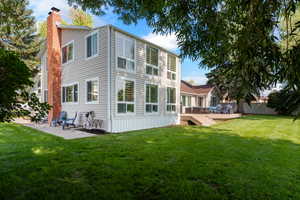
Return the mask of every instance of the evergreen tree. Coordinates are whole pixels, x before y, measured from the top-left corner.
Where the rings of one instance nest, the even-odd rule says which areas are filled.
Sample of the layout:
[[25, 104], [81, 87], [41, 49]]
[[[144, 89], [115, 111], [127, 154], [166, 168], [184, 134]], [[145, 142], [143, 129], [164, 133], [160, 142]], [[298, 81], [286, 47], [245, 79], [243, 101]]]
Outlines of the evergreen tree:
[[38, 63], [36, 57], [40, 49], [40, 42], [36, 33], [35, 23], [36, 23], [31, 10], [27, 8], [28, 4], [28, 0], [1, 0], [0, 3], [0, 48], [3, 48], [7, 50], [16, 52], [26, 64], [26, 65], [32, 69], [36, 67], [37, 63]]

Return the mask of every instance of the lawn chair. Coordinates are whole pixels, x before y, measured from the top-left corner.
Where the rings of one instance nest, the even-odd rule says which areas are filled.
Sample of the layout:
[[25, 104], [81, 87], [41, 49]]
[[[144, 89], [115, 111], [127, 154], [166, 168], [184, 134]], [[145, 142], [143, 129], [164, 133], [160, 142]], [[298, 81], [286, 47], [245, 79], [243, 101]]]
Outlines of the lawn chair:
[[61, 111], [59, 117], [53, 120], [52, 119], [51, 126], [57, 127], [56, 126], [60, 125], [64, 124], [63, 123], [67, 118], [67, 113], [65, 111]]
[[74, 126], [72, 127], [76, 128], [75, 122], [77, 117], [77, 113], [76, 111], [75, 116], [74, 118], [67, 118], [63, 121], [62, 126], [63, 131], [65, 128], [65, 127]]

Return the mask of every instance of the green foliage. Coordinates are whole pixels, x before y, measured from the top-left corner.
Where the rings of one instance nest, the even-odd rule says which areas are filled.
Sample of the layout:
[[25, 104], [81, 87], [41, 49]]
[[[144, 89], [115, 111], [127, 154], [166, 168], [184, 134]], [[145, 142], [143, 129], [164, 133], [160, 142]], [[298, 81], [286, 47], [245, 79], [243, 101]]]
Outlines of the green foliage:
[[290, 115], [299, 115], [300, 113], [300, 92], [298, 91], [293, 91], [286, 89], [284, 89], [278, 92], [274, 92], [269, 95], [269, 98], [267, 106], [276, 110], [279, 114]]
[[[7, 121], [11, 121], [13, 118], [25, 116], [31, 116], [33, 120], [39, 119], [39, 118], [49, 107], [46, 105], [39, 103], [34, 95], [28, 95], [28, 87], [34, 86], [31, 78], [33, 75], [33, 70], [29, 69], [23, 61], [19, 57], [16, 53], [2, 49], [0, 49], [0, 112], [0, 122]], [[29, 103], [29, 109], [25, 106]], [[42, 113], [35, 113], [40, 111]], [[32, 110], [34, 113], [31, 113]]]
[[32, 10], [28, 9], [28, 0], [1, 0], [0, 3], [0, 48], [16, 52], [20, 55], [22, 60], [32, 69], [36, 67], [38, 62], [36, 56], [40, 49], [40, 42], [37, 33], [36, 35], [35, 20], [32, 14]]
[[36, 123], [40, 122], [44, 119], [45, 119], [48, 113], [48, 112], [51, 108], [51, 106], [47, 103], [45, 102], [41, 103], [37, 97], [35, 93], [31, 93], [29, 96], [28, 100], [28, 104], [30, 112], [29, 116], [31, 121]]
[[93, 27], [93, 20], [91, 15], [87, 13], [80, 9], [76, 8], [72, 8], [70, 11], [70, 15], [72, 20], [72, 25], [84, 26]]

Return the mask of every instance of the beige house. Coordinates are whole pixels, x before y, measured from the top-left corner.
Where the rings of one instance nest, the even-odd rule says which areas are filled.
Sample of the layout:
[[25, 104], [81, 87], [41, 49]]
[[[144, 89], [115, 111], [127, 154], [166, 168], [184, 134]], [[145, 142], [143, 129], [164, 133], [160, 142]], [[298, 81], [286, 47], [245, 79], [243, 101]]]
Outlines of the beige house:
[[58, 8], [52, 8], [47, 20], [48, 27], [47, 40], [47, 48], [40, 53], [41, 63], [41, 84], [42, 100], [54, 106], [49, 115], [49, 121], [53, 120], [62, 111], [66, 111], [71, 118], [76, 113], [94, 111], [96, 118], [103, 121], [102, 129], [109, 132], [119, 132], [180, 124], [180, 75], [181, 61], [177, 55], [161, 47], [111, 25], [107, 25], [91, 29], [83, 26], [76, 26], [62, 25]]
[[219, 102], [219, 100], [216, 94], [215, 88], [211, 86], [207, 85], [191, 85], [191, 84], [187, 82], [182, 80], [181, 83], [181, 110], [184, 114], [187, 107], [188, 108], [204, 108], [215, 107]]

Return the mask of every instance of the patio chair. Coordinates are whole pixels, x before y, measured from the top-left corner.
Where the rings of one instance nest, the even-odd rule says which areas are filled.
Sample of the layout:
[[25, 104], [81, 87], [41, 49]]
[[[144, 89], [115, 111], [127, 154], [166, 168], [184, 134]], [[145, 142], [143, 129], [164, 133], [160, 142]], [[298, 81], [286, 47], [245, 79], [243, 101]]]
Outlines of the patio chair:
[[77, 117], [77, 113], [76, 111], [75, 116], [74, 118], [67, 118], [63, 121], [62, 126], [63, 131], [65, 128], [66, 127], [73, 126], [75, 128], [76, 127], [75, 122], [75, 121]]
[[53, 120], [52, 119], [51, 126], [57, 127], [55, 126], [59, 125], [62, 125], [63, 124], [63, 120], [64, 122], [67, 118], [67, 113], [65, 111], [61, 111], [59, 117]]

